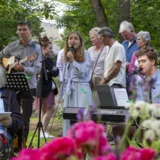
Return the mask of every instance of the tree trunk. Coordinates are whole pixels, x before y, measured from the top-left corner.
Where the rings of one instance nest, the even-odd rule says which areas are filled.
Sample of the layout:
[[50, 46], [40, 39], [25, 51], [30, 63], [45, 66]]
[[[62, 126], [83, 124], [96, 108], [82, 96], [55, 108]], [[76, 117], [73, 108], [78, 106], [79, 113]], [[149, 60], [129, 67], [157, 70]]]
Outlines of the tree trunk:
[[[127, 20], [125, 21], [130, 21], [130, 0], [119, 0], [119, 25], [122, 21]], [[122, 43], [123, 39], [122, 36], [120, 36], [120, 40]]]
[[104, 9], [100, 0], [90, 0], [91, 6], [92, 4], [93, 12], [95, 13], [96, 19], [97, 27], [104, 27], [108, 26], [108, 23], [107, 18], [105, 14]]

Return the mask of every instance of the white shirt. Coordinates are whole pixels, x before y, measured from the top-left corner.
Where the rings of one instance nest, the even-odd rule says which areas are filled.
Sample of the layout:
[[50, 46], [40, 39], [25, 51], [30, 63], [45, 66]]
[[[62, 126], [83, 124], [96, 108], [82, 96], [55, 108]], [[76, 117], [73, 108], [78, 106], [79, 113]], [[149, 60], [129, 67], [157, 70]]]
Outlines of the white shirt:
[[59, 70], [59, 74], [58, 78], [61, 83], [63, 79], [62, 69], [63, 71], [63, 59], [64, 49], [60, 50], [60, 52], [58, 54], [57, 59], [56, 66]]
[[[100, 53], [97, 51], [96, 51], [94, 46], [93, 46], [89, 48], [88, 51], [91, 57], [92, 65], [92, 72], [93, 70], [94, 69], [94, 72], [93, 77], [99, 77], [101, 78], [104, 72], [104, 61], [109, 49], [109, 48], [108, 46], [104, 46], [104, 47], [101, 52], [102, 53]], [[99, 56], [98, 62], [97, 60], [98, 56]], [[96, 60], [97, 61], [97, 65], [96, 62]], [[96, 65], [96, 67], [94, 66]], [[100, 54], [100, 57], [99, 55]], [[94, 68], [95, 67], [95, 70]]]
[[109, 87], [110, 86], [112, 86], [114, 84], [120, 84], [124, 87], [126, 87], [126, 67], [125, 63], [126, 61], [125, 50], [123, 46], [118, 42], [116, 40], [110, 48], [107, 55], [106, 56], [104, 64], [104, 77], [105, 79], [108, 75], [110, 70], [114, 65], [117, 61], [121, 61], [122, 64], [121, 65], [120, 70], [116, 77], [115, 77], [111, 80], [108, 82]]
[[4, 112], [4, 103], [2, 97], [1, 99], [2, 91], [0, 91], [0, 113]]

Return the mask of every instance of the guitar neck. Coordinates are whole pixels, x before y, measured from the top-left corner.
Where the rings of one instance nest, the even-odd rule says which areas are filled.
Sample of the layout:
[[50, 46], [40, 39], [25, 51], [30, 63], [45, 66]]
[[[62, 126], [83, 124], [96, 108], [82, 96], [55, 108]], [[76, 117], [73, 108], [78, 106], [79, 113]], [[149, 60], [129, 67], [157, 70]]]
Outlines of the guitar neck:
[[27, 57], [26, 57], [22, 59], [17, 63], [20, 64], [24, 62], [27, 61]]

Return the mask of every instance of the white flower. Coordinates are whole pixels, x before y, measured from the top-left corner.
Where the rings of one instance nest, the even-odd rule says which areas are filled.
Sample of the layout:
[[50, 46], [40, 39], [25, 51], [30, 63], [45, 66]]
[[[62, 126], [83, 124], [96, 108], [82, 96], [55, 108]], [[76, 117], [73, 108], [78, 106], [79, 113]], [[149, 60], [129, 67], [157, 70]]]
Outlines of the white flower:
[[151, 130], [152, 128], [153, 132], [154, 130], [156, 135], [160, 135], [160, 120], [154, 119], [153, 123], [152, 121]]
[[146, 107], [147, 103], [143, 101], [137, 101], [134, 105], [135, 108], [137, 109], [141, 109], [145, 107]]
[[156, 109], [152, 111], [152, 113], [153, 117], [157, 118], [160, 117], [160, 109], [158, 108], [156, 108]]
[[153, 111], [157, 110], [157, 107], [153, 104], [148, 104], [150, 103], [146, 104], [146, 107], [148, 110], [153, 112]]
[[127, 102], [125, 106], [126, 109], [129, 109], [131, 107], [131, 103], [129, 103]]
[[147, 139], [154, 140], [156, 137], [155, 132], [153, 130], [149, 129], [147, 130], [146, 130], [144, 134], [144, 138]]
[[132, 118], [137, 118], [139, 113], [139, 111], [137, 110], [129, 110], [129, 113]]
[[151, 128], [153, 120], [149, 119], [148, 120], [144, 120], [141, 125], [143, 128]]

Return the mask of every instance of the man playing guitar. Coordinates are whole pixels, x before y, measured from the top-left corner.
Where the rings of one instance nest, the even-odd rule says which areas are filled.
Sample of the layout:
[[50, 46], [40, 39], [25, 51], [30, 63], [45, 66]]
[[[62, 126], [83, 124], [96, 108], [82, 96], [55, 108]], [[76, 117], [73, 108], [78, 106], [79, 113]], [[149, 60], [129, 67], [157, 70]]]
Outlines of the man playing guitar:
[[[41, 66], [41, 62], [40, 64], [41, 58], [41, 50], [40, 46], [33, 41], [31, 39], [32, 29], [31, 24], [27, 21], [22, 22], [18, 23], [17, 31], [19, 38], [19, 40], [12, 42], [5, 47], [0, 53], [0, 57], [1, 59], [5, 57], [5, 58], [9, 58], [13, 56], [15, 57], [15, 59], [19, 61], [26, 58], [27, 57], [31, 56], [36, 53], [38, 55], [37, 56], [33, 61], [27, 60], [22, 63], [16, 63], [13, 67], [13, 69], [17, 72], [21, 72], [25, 73], [26, 76], [31, 77], [27, 79], [32, 96], [35, 96], [35, 90], [37, 82], [36, 79], [36, 75], [40, 72]], [[25, 97], [21, 97], [21, 93], [16, 95], [19, 102], [22, 106], [22, 112], [24, 127], [24, 142], [28, 141], [27, 140], [29, 129], [30, 118], [32, 113], [32, 107], [33, 99], [26, 99]]]

